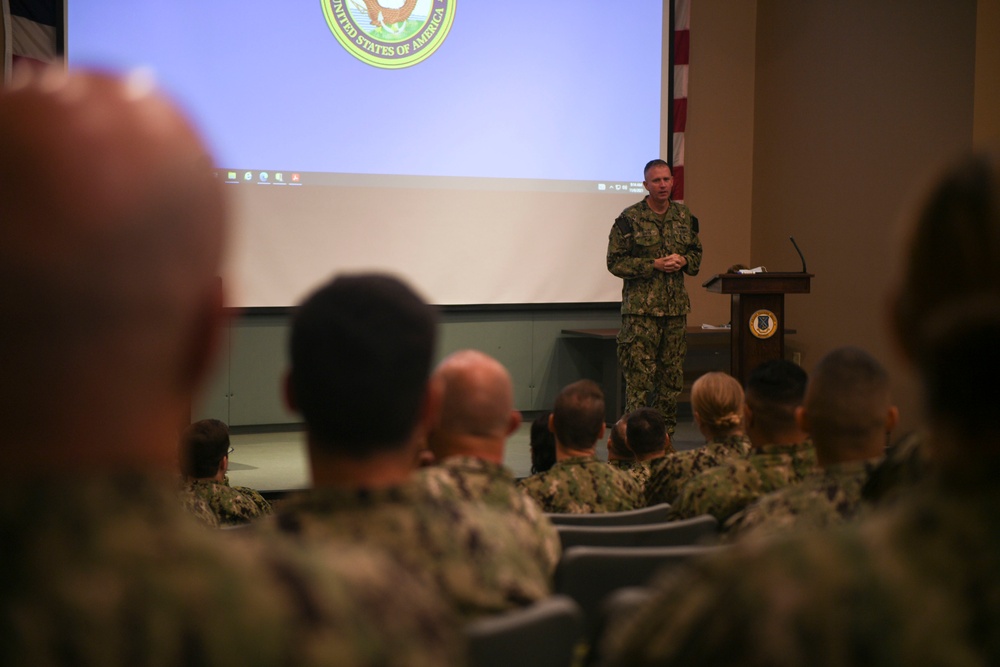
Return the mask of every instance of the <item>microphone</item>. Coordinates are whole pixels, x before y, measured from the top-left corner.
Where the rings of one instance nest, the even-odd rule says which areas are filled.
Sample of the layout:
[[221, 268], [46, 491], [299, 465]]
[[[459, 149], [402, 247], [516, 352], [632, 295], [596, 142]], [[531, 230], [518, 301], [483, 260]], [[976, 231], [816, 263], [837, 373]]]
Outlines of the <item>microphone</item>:
[[802, 253], [795, 241], [794, 237], [789, 236], [790, 240], [798, 254], [802, 263], [802, 273], [807, 273], [806, 262]]

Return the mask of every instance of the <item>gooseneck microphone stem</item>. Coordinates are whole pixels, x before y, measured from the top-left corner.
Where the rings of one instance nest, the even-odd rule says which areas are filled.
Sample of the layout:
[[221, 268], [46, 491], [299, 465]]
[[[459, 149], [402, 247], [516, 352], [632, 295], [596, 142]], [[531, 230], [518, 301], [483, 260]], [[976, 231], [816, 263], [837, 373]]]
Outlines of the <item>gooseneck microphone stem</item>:
[[807, 273], [806, 262], [803, 255], [796, 242], [794, 238], [790, 236], [789, 238], [798, 254], [802, 263], [802, 273]]

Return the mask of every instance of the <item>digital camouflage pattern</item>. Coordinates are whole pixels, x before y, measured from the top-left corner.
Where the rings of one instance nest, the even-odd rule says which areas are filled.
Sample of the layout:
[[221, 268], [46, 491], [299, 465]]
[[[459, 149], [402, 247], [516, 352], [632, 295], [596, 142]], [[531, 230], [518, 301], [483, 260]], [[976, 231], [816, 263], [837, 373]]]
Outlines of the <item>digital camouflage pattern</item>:
[[643, 507], [642, 500], [642, 489], [632, 476], [592, 457], [572, 457], [557, 462], [550, 470], [521, 479], [517, 484], [538, 503], [545, 513], [594, 513], [624, 511]]
[[183, 506], [197, 516], [202, 517], [201, 507], [207, 506], [216, 519], [216, 525], [235, 525], [244, 524], [272, 513], [271, 504], [252, 488], [240, 486], [232, 486], [212, 480], [190, 480], [185, 483], [181, 496]]
[[754, 452], [745, 460], [735, 459], [701, 473], [683, 485], [676, 501], [672, 504], [671, 513], [675, 518], [687, 518], [707, 514], [715, 515], [721, 526], [734, 514], [762, 496], [802, 480], [809, 474], [817, 470], [816, 453], [811, 441], [793, 445], [767, 445]]
[[322, 553], [309, 553], [283, 541], [266, 543], [245, 538], [240, 534], [207, 530], [178, 506], [174, 480], [155, 480], [131, 474], [115, 478], [33, 479], [0, 485], [0, 568], [0, 665], [68, 665], [103, 667], [154, 665], [161, 667], [237, 667], [294, 665], [433, 667], [462, 661], [463, 647], [458, 621], [434, 594], [401, 571], [385, 556], [340, 545]]
[[555, 528], [532, 498], [517, 487], [514, 475], [501, 464], [474, 457], [455, 456], [429, 467], [421, 468], [416, 475], [416, 482], [424, 488], [430, 497], [443, 501], [459, 501], [481, 503], [498, 510], [499, 515], [509, 526], [525, 553], [534, 554], [549, 574], [553, 574], [562, 552], [559, 536]]
[[608, 462], [611, 466], [619, 469], [631, 475], [640, 486], [644, 490], [651, 474], [653, 464], [662, 459], [654, 459], [645, 461], [627, 460], [609, 460]]
[[[702, 261], [702, 247], [690, 212], [685, 205], [673, 201], [663, 215], [656, 214], [644, 199], [623, 211], [616, 220], [609, 235], [606, 266], [612, 274], [623, 279], [622, 300], [622, 324], [618, 338], [618, 359], [626, 384], [626, 413], [645, 406], [657, 409], [666, 418], [668, 431], [673, 434], [676, 424], [676, 398], [683, 388], [683, 363], [686, 352], [686, 315], [690, 310], [690, 299], [685, 287], [684, 275], [697, 275]], [[653, 269], [654, 259], [676, 253], [684, 256], [687, 262], [681, 271], [666, 273]]]
[[[690, 300], [684, 284], [684, 275], [698, 275], [702, 258], [702, 247], [689, 210], [685, 205], [673, 201], [663, 215], [655, 213], [644, 199], [624, 210], [616, 220], [610, 232], [607, 256], [607, 268], [614, 275], [624, 280], [622, 295], [622, 314], [656, 317], [673, 317], [687, 314], [690, 310]], [[666, 273], [653, 269], [653, 260], [675, 253], [684, 256], [688, 263], [680, 272]]]
[[680, 452], [676, 452], [658, 460], [653, 466], [645, 488], [647, 505], [666, 503], [673, 503], [679, 494], [682, 486], [701, 472], [722, 465], [732, 459], [744, 459], [750, 455], [751, 445], [749, 438], [744, 435], [733, 435], [722, 439], [710, 441], [704, 446]]
[[263, 533], [276, 529], [305, 544], [345, 542], [383, 549], [410, 571], [438, 589], [443, 597], [464, 620], [527, 605], [551, 594], [550, 574], [535, 554], [525, 552], [502, 511], [465, 502], [432, 499], [415, 480], [403, 485], [377, 490], [317, 488], [285, 501], [275, 517], [253, 524]]
[[983, 666], [1000, 664], [1000, 533], [1000, 485], [996, 484], [997, 455], [989, 455], [967, 470], [950, 472], [912, 488], [894, 505], [854, 523], [827, 530], [757, 538], [751, 535], [709, 559], [694, 561], [691, 566], [671, 571], [654, 584], [654, 597], [638, 613], [610, 632], [604, 650], [614, 667], [733, 664], [784, 667]]
[[861, 490], [872, 471], [882, 459], [848, 462], [828, 466], [809, 475], [802, 481], [764, 496], [730, 518], [724, 527], [727, 539], [734, 539], [752, 532], [764, 534], [794, 529], [824, 528], [857, 519], [862, 511]]

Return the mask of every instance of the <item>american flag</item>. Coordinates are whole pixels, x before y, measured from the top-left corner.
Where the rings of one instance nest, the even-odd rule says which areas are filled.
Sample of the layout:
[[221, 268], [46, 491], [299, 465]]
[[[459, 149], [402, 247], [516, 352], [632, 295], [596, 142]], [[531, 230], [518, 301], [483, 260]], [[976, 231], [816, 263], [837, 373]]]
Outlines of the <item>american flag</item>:
[[3, 13], [2, 18], [4, 33], [10, 37], [3, 42], [4, 52], [4, 73], [8, 78], [13, 65], [28, 63], [46, 63], [60, 60], [63, 0], [2, 0]]
[[674, 0], [673, 47], [673, 76], [672, 141], [671, 170], [674, 177], [673, 200], [683, 202], [684, 198], [684, 160], [685, 134], [687, 115], [687, 102], [690, 26], [690, 0]]

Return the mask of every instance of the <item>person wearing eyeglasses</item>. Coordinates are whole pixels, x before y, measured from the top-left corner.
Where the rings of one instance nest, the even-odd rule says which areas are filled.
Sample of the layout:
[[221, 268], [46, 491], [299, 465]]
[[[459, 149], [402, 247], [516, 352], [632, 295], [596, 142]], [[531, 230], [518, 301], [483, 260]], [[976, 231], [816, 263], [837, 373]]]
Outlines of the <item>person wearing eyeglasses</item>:
[[257, 490], [248, 487], [230, 485], [228, 478], [229, 455], [233, 453], [228, 426], [220, 420], [206, 419], [191, 424], [183, 433], [181, 445], [181, 466], [185, 480], [182, 492], [182, 501], [185, 507], [197, 517], [212, 525], [240, 525], [274, 513], [270, 504]]

